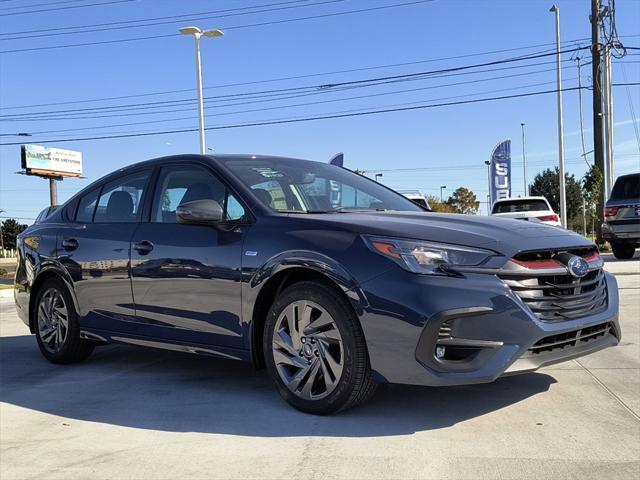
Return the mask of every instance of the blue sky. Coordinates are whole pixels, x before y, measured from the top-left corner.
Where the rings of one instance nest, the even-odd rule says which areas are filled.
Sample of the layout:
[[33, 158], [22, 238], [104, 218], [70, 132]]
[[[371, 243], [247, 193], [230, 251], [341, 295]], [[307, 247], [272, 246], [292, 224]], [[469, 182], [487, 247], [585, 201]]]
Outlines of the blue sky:
[[[173, 34], [184, 25], [227, 29], [224, 38], [203, 40], [202, 54], [205, 95], [214, 96], [332, 83], [476, 64], [549, 50], [555, 41], [553, 15], [549, 13], [550, 1], [440, 0], [371, 11], [244, 28], [232, 27], [407, 3], [411, 0], [315, 0], [283, 4], [287, 0], [152, 0], [112, 1], [106, 5], [69, 8], [108, 0], [6, 0], [0, 2], [0, 39], [21, 37], [13, 40], [0, 40], [0, 51], [164, 35], [155, 39], [77, 47], [0, 53], [0, 115], [188, 99], [195, 97], [193, 39]], [[345, 152], [346, 167], [383, 172], [382, 182], [394, 188], [418, 189], [438, 197], [441, 184], [450, 192], [458, 186], [470, 187], [483, 201], [487, 194], [485, 161], [499, 140], [512, 138], [514, 196], [523, 192], [521, 122], [526, 123], [529, 178], [542, 169], [557, 166], [556, 99], [551, 95], [322, 121], [208, 131], [207, 145], [223, 153], [263, 153], [326, 160], [339, 151]], [[333, 92], [326, 90], [305, 98], [226, 106], [208, 104], [206, 126], [224, 125], [420, 103], [426, 104], [555, 89], [553, 56], [522, 63], [499, 65], [503, 67], [535, 63], [539, 65]], [[34, 134], [30, 141], [198, 127], [195, 103], [176, 107], [180, 112], [154, 113], [149, 109], [127, 111], [127, 116], [75, 118], [63, 113], [52, 120], [0, 122], [0, 133], [66, 131]], [[164, 155], [198, 151], [197, 132], [133, 138], [59, 143], [52, 146], [83, 151], [85, 180], [67, 179], [58, 185], [61, 202], [90, 182], [121, 166]], [[19, 146], [0, 146], [0, 207], [8, 216], [31, 218], [49, 202], [46, 180], [14, 174], [20, 167]], [[291, 9], [151, 26], [46, 37], [9, 33], [182, 15], [248, 7], [263, 10], [276, 3]], [[616, 175], [640, 170], [640, 147], [635, 137], [629, 98], [634, 103], [636, 116], [640, 113], [640, 88], [614, 90]], [[586, 169], [581, 147], [577, 92], [564, 93], [566, 158], [569, 171], [580, 178]], [[590, 37], [589, 0], [559, 0], [563, 41]], [[640, 1], [617, 0], [617, 28], [626, 46], [640, 46]], [[639, 54], [614, 62], [614, 82], [640, 82]], [[590, 91], [583, 91], [586, 151], [592, 150]], [[577, 86], [577, 63], [565, 55], [564, 87]], [[126, 99], [22, 108], [31, 105], [82, 101], [132, 95]], [[584, 84], [591, 84], [589, 65], [581, 70]], [[329, 72], [402, 64], [407, 65], [338, 73]], [[251, 84], [245, 83], [308, 75], [316, 76]], [[0, 143], [21, 141], [19, 137], [2, 136]], [[27, 14], [14, 14], [27, 10], [61, 9]], [[284, 108], [289, 105], [316, 101], [325, 103]], [[483, 53], [521, 47], [531, 48], [491, 54]], [[585, 40], [566, 44], [565, 48], [588, 44]], [[136, 122], [155, 123], [97, 128]], [[584, 62], [590, 61], [589, 51], [583, 51]], [[183, 91], [159, 96], [156, 92]]]

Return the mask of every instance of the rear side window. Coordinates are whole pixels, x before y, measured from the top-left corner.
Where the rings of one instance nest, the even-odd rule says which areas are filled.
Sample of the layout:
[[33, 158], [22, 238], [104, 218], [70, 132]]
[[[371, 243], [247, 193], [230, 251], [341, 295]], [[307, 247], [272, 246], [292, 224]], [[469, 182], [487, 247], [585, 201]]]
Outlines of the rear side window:
[[93, 221], [93, 217], [98, 198], [99, 193], [100, 189], [98, 188], [86, 194], [80, 199], [77, 210], [75, 220], [80, 223], [89, 223]]
[[97, 206], [94, 219], [95, 223], [132, 223], [138, 221], [141, 205], [142, 197], [147, 184], [147, 180], [151, 172], [150, 170], [144, 170], [120, 178], [104, 185]]
[[511, 201], [502, 201], [495, 204], [491, 213], [512, 213], [516, 212], [543, 211], [549, 210], [549, 207], [545, 201], [541, 200], [515, 200]]
[[636, 199], [640, 198], [640, 174], [636, 174], [632, 175], [628, 175], [617, 179], [612, 190], [610, 199], [617, 200]]

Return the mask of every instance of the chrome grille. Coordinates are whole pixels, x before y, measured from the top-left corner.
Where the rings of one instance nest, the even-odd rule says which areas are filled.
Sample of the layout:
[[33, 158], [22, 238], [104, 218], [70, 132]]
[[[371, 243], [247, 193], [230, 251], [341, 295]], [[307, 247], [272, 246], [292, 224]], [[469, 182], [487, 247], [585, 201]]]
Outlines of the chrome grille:
[[577, 330], [553, 335], [544, 338], [537, 342], [531, 347], [528, 350], [529, 355], [535, 355], [547, 352], [551, 352], [560, 349], [569, 348], [583, 345], [596, 339], [611, 334], [615, 334], [612, 324], [608, 322]]
[[531, 271], [530, 275], [524, 275], [520, 273], [516, 275], [501, 274], [500, 277], [520, 298], [531, 310], [536, 316], [542, 320], [554, 322], [573, 319], [602, 312], [607, 308], [607, 295], [606, 284], [603, 269], [591, 270], [585, 277], [579, 278], [564, 274], [539, 272]]

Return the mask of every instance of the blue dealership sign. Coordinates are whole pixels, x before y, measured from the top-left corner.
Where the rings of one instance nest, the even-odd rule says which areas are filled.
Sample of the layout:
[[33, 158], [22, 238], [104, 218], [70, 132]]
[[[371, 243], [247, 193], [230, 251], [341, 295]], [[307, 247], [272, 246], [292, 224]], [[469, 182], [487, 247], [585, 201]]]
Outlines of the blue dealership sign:
[[511, 140], [505, 140], [496, 146], [491, 156], [490, 173], [490, 180], [491, 184], [490, 195], [491, 206], [496, 201], [500, 199], [511, 197], [511, 155], [510, 150], [511, 144]]

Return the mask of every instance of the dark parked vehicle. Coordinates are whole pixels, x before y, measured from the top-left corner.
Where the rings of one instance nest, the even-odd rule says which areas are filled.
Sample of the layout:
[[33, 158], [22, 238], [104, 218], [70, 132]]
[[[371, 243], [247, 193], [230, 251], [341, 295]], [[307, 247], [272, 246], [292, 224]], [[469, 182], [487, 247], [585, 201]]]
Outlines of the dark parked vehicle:
[[616, 259], [629, 259], [633, 257], [636, 248], [640, 246], [640, 173], [619, 176], [613, 187], [609, 198], [604, 209], [604, 217], [605, 221], [602, 226], [603, 238], [609, 241]]
[[148, 161], [119, 170], [93, 183], [39, 223], [19, 235], [19, 262], [14, 293], [19, 314], [32, 331], [45, 358], [58, 364], [84, 360], [97, 345], [115, 342], [244, 360], [268, 369], [281, 395], [296, 409], [324, 415], [345, 409], [369, 398], [379, 382], [438, 386], [490, 382], [503, 375], [530, 371], [617, 344], [620, 338], [616, 279], [605, 271], [596, 246], [577, 234], [540, 224], [492, 217], [434, 214], [380, 184], [343, 168], [322, 163], [274, 157], [184, 155]]

